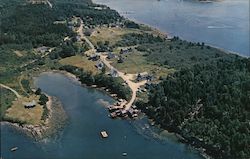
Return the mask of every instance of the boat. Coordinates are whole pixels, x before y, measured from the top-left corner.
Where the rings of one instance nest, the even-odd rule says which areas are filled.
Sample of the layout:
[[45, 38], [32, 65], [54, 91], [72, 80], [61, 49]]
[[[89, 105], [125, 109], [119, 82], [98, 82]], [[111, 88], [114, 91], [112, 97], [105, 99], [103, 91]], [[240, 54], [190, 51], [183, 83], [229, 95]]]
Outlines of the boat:
[[10, 149], [12, 152], [17, 150], [18, 148], [19, 147], [14, 147]]
[[123, 156], [127, 156], [127, 153], [125, 152], [122, 153]]

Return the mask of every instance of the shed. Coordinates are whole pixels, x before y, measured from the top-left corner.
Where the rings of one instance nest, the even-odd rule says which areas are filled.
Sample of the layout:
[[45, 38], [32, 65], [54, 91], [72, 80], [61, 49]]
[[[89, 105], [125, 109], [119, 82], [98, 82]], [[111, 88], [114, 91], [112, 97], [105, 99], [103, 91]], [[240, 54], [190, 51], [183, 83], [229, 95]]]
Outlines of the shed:
[[116, 57], [115, 56], [112, 52], [109, 52], [107, 57], [108, 59], [112, 59]]
[[24, 107], [30, 109], [28, 108], [32, 108], [36, 106], [36, 102], [37, 101], [33, 100], [30, 102], [25, 102], [23, 103]]
[[119, 76], [117, 70], [113, 68], [112, 68], [110, 72], [110, 75], [113, 77], [118, 77]]
[[100, 70], [102, 70], [104, 66], [103, 62], [100, 61], [99, 60], [95, 66]]

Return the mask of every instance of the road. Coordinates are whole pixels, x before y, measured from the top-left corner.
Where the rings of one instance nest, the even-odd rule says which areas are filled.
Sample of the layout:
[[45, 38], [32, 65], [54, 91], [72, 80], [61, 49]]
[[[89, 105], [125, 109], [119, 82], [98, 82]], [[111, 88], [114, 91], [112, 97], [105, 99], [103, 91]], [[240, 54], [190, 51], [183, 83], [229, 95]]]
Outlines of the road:
[[[145, 80], [137, 83], [132, 81], [134, 78], [135, 74], [126, 74], [122, 72], [113, 67], [107, 59], [107, 55], [100, 54], [100, 59], [109, 69], [113, 69], [116, 70], [119, 76], [127, 83], [130, 88], [132, 92], [132, 96], [129, 102], [128, 103], [124, 103], [119, 107], [123, 108], [125, 106], [124, 110], [125, 109], [126, 110], [130, 109], [130, 108], [134, 102], [136, 98], [136, 94], [138, 89], [139, 88], [144, 85], [145, 85], [147, 81]], [[93, 51], [95, 54], [96, 52], [96, 50], [94, 46], [90, 40], [84, 35], [83, 30], [83, 22], [81, 19], [81, 24], [78, 30], [77, 31], [80, 37], [86, 41]]]
[[0, 84], [0, 87], [2, 87], [11, 91], [15, 94], [17, 98], [21, 98], [21, 94], [20, 96], [19, 93], [13, 89], [3, 84]]
[[[134, 78], [135, 74], [126, 74], [122, 72], [121, 72], [112, 66], [109, 61], [105, 60], [107, 59], [106, 57], [108, 56], [104, 55], [101, 55], [100, 58], [103, 63], [110, 69], [112, 69], [116, 70], [118, 74], [127, 84], [130, 88], [132, 92], [132, 96], [130, 100], [127, 104], [123, 103], [125, 104], [125, 110], [127, 110], [131, 107], [134, 102], [136, 98], [136, 94], [138, 89], [139, 88], [144, 85], [145, 85], [147, 81], [145, 80], [137, 83], [132, 81]], [[122, 108], [124, 105], [121, 105]]]
[[96, 51], [96, 50], [94, 46], [90, 40], [84, 35], [83, 30], [83, 22], [81, 18], [81, 24], [77, 31], [77, 32], [81, 38], [82, 39], [84, 39], [88, 44], [95, 53]]

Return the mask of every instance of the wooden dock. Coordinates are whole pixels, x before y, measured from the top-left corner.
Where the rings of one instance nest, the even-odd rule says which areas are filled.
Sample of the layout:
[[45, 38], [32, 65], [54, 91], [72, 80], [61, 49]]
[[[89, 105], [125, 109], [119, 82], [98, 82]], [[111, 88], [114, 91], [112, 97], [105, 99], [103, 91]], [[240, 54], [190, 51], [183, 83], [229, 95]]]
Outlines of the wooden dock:
[[108, 135], [106, 131], [101, 131], [100, 133], [102, 138], [107, 138], [108, 136]]

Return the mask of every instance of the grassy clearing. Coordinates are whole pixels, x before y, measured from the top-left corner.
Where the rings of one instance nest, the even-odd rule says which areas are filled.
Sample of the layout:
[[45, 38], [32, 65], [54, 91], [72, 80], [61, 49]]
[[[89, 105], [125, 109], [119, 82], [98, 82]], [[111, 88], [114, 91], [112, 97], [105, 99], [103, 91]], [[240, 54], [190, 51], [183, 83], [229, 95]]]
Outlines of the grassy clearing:
[[[42, 120], [41, 119], [43, 112], [43, 106], [42, 106], [39, 104], [38, 103], [40, 96], [32, 95], [28, 97], [23, 97], [14, 101], [13, 100], [12, 106], [8, 109], [7, 109], [5, 117], [6, 118], [13, 121], [18, 121], [24, 123], [38, 125], [36, 124], [41, 124]], [[35, 100], [37, 103], [35, 107], [33, 108], [27, 109], [25, 108], [23, 103], [26, 102], [32, 102], [30, 101]]]
[[62, 59], [59, 62], [63, 65], [69, 65], [76, 66], [76, 67], [84, 69], [85, 71], [89, 71], [95, 74], [97, 74], [99, 72], [95, 66], [96, 62], [91, 61], [86, 58], [88, 57], [77, 55], [75, 56], [73, 56]]
[[125, 55], [121, 55], [124, 57], [124, 61], [123, 63], [119, 63], [118, 64], [117, 59], [112, 59], [112, 65], [116, 68], [122, 72], [124, 72], [134, 74], [143, 72], [147, 72], [155, 75], [157, 79], [160, 77], [164, 77], [175, 70], [171, 69], [161, 66], [158, 65], [148, 61], [146, 57], [143, 56], [144, 54], [138, 51], [133, 49], [133, 51], [132, 52]]
[[90, 37], [91, 43], [92, 41], [94, 45], [96, 45], [98, 41], [103, 41], [101, 42], [109, 41], [110, 44], [113, 45], [119, 41], [121, 40], [123, 34], [124, 35], [130, 33], [139, 33], [142, 31], [135, 29], [121, 28], [113, 27], [115, 28], [99, 27], [97, 28], [96, 28]]

